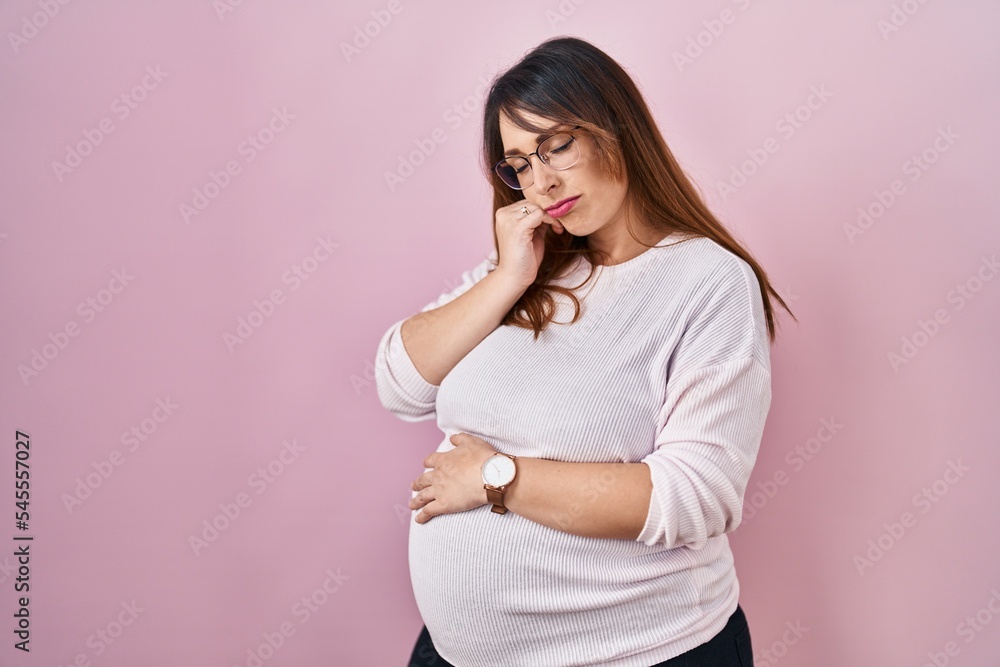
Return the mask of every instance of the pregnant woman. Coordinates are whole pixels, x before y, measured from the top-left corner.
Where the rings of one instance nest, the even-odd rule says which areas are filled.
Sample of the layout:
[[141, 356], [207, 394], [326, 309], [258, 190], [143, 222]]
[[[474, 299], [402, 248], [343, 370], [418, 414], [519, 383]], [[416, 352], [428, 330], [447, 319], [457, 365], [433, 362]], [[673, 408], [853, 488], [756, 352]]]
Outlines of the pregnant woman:
[[412, 484], [409, 563], [415, 599], [424, 623], [409, 664], [476, 667], [663, 666], [752, 667], [751, 640], [727, 535], [741, 522], [743, 497], [759, 448], [771, 397], [769, 347], [775, 336], [772, 297], [788, 310], [759, 265], [711, 213], [672, 156], [634, 82], [610, 56], [582, 39], [562, 37], [543, 42], [493, 82], [484, 107], [483, 164], [493, 187], [494, 249], [464, 273], [461, 284], [389, 328], [379, 343], [375, 365], [378, 395], [386, 410], [408, 422], [436, 419], [444, 437]]

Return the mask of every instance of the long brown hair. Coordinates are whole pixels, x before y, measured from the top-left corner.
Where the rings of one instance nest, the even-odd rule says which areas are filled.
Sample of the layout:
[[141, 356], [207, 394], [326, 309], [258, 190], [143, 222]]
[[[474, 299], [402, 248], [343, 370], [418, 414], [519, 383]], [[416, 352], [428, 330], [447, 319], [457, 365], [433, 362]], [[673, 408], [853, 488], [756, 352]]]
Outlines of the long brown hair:
[[[616, 182], [627, 176], [626, 222], [634, 216], [665, 236], [675, 231], [712, 239], [750, 264], [760, 285], [770, 341], [775, 339], [775, 326], [769, 293], [794, 317], [784, 300], [773, 290], [763, 269], [711, 212], [672, 155], [635, 83], [617, 62], [592, 44], [572, 36], [548, 39], [527, 53], [521, 60], [493, 80], [484, 108], [483, 168], [494, 189], [494, 220], [496, 211], [524, 198], [522, 193], [509, 188], [492, 169], [505, 156], [499, 125], [501, 113], [522, 130], [540, 133], [548, 129], [530, 124], [517, 112], [524, 111], [570, 126], [577, 126], [593, 138], [600, 166]], [[533, 329], [535, 338], [554, 317], [555, 303], [550, 292], [559, 292], [571, 298], [575, 311], [572, 323], [580, 316], [580, 302], [572, 292], [592, 279], [598, 262], [606, 264], [607, 254], [589, 246], [586, 237], [555, 233], [546, 224], [545, 251], [536, 279], [505, 316], [502, 323]], [[561, 274], [581, 254], [591, 262], [590, 274], [584, 282], [571, 289], [548, 282]], [[642, 242], [628, 225], [628, 232], [639, 244], [653, 248]], [[498, 252], [499, 245], [494, 226], [494, 244]]]

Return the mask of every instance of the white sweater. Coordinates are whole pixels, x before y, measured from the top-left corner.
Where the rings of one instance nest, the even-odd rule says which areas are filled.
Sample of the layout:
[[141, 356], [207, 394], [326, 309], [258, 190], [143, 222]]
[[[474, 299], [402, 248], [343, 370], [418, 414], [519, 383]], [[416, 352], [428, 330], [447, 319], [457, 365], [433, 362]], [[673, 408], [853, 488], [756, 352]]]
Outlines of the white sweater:
[[[708, 641], [722, 629], [737, 606], [740, 589], [727, 536], [741, 521], [743, 496], [758, 450], [771, 400], [769, 343], [758, 280], [747, 263], [708, 238], [691, 238], [675, 233], [634, 259], [604, 267], [577, 294], [582, 303], [582, 317], [573, 325], [550, 323], [536, 342], [530, 329], [501, 325], [470, 351], [436, 387], [420, 376], [401, 341], [399, 319], [380, 340], [375, 364], [377, 392], [384, 408], [407, 422], [435, 419], [444, 436], [436, 451], [452, 450], [448, 437], [460, 431], [476, 435], [503, 453], [571, 462], [644, 462], [650, 467], [653, 490], [644, 528], [635, 540], [581, 537], [534, 522], [514, 513], [495, 514], [487, 504], [465, 512], [437, 515], [425, 524], [409, 523], [409, 565], [416, 604], [440, 655], [457, 667], [562, 667], [592, 665], [650, 667]], [[495, 252], [463, 274], [462, 284], [421, 309], [437, 308], [460, 296], [495, 267]], [[579, 257], [571, 272], [556, 281], [564, 286], [579, 285], [590, 265]], [[557, 293], [556, 322], [568, 322], [573, 313], [569, 299]], [[595, 480], [590, 498], [596, 503], [615, 480]]]

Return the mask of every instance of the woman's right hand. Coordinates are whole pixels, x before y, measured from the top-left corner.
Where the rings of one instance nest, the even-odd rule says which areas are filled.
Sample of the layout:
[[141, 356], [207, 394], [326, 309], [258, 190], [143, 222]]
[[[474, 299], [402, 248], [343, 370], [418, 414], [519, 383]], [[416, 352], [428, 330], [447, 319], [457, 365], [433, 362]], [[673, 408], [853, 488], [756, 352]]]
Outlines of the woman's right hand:
[[[497, 269], [525, 288], [533, 283], [544, 256], [544, 241], [547, 225], [551, 225], [555, 233], [563, 233], [564, 228], [560, 222], [535, 205], [524, 199], [496, 211], [496, 230], [499, 248], [499, 263]], [[530, 211], [526, 217], [521, 209], [524, 205]]]

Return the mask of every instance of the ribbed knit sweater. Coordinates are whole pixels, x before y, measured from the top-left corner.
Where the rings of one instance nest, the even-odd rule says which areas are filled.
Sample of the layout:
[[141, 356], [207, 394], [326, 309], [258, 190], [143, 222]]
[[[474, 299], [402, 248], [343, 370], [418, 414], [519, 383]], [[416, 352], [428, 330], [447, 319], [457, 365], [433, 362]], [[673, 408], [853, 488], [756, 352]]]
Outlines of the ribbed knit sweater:
[[[674, 233], [631, 260], [598, 268], [590, 283], [574, 293], [581, 299], [582, 317], [571, 325], [572, 302], [556, 292], [556, 316], [535, 341], [531, 330], [507, 325], [497, 327], [450, 371], [438, 387], [418, 373], [399, 336], [403, 318], [391, 326], [379, 343], [375, 366], [378, 397], [387, 411], [408, 422], [435, 419], [444, 436], [436, 451], [450, 451], [449, 436], [462, 431], [482, 438], [502, 453], [570, 462], [643, 462], [649, 466], [653, 489], [644, 526], [635, 540], [581, 537], [532, 521], [510, 511], [500, 516], [484, 505], [468, 511], [438, 515], [424, 524], [409, 523], [409, 566], [416, 603], [439, 654], [457, 667], [562, 667], [579, 666], [650, 667], [708, 641], [722, 629], [738, 604], [739, 586], [727, 534], [740, 525], [745, 488], [757, 455], [771, 399], [769, 343], [758, 280], [748, 263], [711, 240]], [[422, 308], [421, 312], [442, 306], [463, 294], [497, 265], [494, 251], [463, 274], [461, 284]], [[557, 283], [571, 287], [581, 284], [591, 265], [581, 256]], [[589, 497], [596, 504], [616, 480], [595, 478]]]

